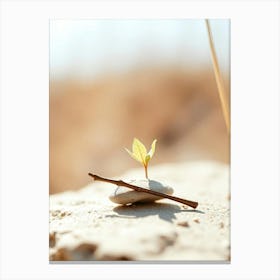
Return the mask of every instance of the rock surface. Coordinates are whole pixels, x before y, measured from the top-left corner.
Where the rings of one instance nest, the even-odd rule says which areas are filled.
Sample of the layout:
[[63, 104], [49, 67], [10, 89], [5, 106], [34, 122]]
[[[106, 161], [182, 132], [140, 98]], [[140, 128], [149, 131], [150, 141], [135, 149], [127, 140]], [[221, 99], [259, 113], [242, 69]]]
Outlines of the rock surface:
[[[117, 187], [113, 193], [109, 197], [110, 200], [115, 203], [124, 205], [129, 204], [131, 204], [137, 202], [150, 202], [162, 199], [164, 198], [158, 196], [152, 195], [148, 193], [142, 192], [138, 192], [134, 190], [130, 189], [126, 187]], [[173, 188], [170, 187], [161, 182], [160, 182], [153, 180], [142, 179], [140, 180], [128, 180], [127, 183], [143, 188], [151, 190], [170, 195], [173, 194]]]
[[[230, 226], [229, 222], [230, 208], [229, 166], [215, 162], [203, 161], [185, 163], [160, 165], [150, 168], [150, 176], [157, 181], [164, 182], [173, 187], [175, 196], [200, 202], [196, 210], [179, 203], [166, 199], [148, 204], [124, 206], [117, 206], [108, 199], [115, 186], [101, 182], [94, 182], [78, 191], [66, 192], [50, 196], [50, 261], [110, 261], [114, 260], [161, 261], [230, 261]], [[143, 169], [134, 169], [116, 178], [124, 180], [142, 178]]]

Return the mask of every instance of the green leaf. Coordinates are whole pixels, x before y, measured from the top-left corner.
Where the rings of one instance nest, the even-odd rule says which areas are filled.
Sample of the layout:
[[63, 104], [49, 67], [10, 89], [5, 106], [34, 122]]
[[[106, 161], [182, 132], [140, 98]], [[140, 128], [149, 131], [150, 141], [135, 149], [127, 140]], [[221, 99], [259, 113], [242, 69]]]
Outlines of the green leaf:
[[132, 148], [133, 154], [136, 159], [144, 165], [145, 165], [145, 160], [147, 153], [145, 146], [143, 145], [141, 141], [136, 138], [135, 137], [133, 143]]
[[149, 153], [148, 151], [148, 155], [151, 157], [149, 158], [152, 158], [155, 152], [155, 150], [157, 139], [155, 139], [152, 144]]
[[129, 154], [131, 157], [143, 164], [144, 167], [147, 167], [150, 160], [153, 156], [155, 152], [155, 148], [157, 140], [155, 139], [152, 144], [149, 152], [148, 154], [146, 148], [144, 145], [141, 141], [136, 138], [134, 138], [132, 146], [132, 152], [127, 149], [125, 149]]
[[[138, 160], [131, 151], [129, 151], [126, 147], [125, 149], [129, 154], [132, 158], [138, 161]], [[142, 162], [142, 161], [141, 160], [141, 162]]]
[[145, 158], [145, 165], [147, 166], [149, 161], [151, 158], [149, 154], [147, 154]]

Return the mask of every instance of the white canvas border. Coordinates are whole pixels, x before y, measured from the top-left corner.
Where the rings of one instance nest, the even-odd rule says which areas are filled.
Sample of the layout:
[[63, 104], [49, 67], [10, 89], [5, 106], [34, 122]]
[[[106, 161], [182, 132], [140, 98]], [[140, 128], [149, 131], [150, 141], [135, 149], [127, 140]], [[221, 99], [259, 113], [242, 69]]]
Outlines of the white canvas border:
[[[250, 279], [279, 279], [279, 171], [279, 1], [105, 1], [1, 1], [1, 248], [1, 279], [132, 279]], [[84, 18], [231, 18], [232, 64], [232, 88], [231, 180], [232, 202], [232, 260], [230, 265], [207, 264], [130, 265], [50, 265], [48, 261], [48, 95], [48, 19], [59, 18], [77, 19]]]

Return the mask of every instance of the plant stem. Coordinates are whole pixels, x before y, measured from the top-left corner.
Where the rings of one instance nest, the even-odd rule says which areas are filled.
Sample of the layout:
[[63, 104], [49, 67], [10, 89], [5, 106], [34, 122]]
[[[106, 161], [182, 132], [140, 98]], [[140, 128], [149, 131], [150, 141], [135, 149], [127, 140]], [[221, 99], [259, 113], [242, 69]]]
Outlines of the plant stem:
[[228, 132], [229, 134], [230, 130], [230, 121], [229, 106], [226, 97], [225, 90], [219, 66], [218, 61], [216, 54], [212, 35], [211, 30], [210, 24], [208, 19], [205, 19], [208, 35], [211, 53], [211, 55], [215, 76], [215, 77], [218, 89], [220, 99], [222, 107], [223, 114]]
[[101, 181], [117, 185], [118, 186], [122, 186], [127, 187], [139, 192], [145, 192], [153, 195], [158, 196], [169, 199], [175, 201], [176, 201], [189, 206], [195, 209], [198, 205], [198, 202], [191, 201], [187, 200], [177, 197], [169, 195], [151, 190], [132, 185], [120, 180], [114, 180], [101, 177], [97, 175], [91, 174], [93, 173], [88, 173], [88, 175], [92, 177], [94, 180]]
[[148, 168], [146, 164], [144, 167], [145, 171], [145, 176], [147, 180], [148, 178], [148, 169], [147, 171]]

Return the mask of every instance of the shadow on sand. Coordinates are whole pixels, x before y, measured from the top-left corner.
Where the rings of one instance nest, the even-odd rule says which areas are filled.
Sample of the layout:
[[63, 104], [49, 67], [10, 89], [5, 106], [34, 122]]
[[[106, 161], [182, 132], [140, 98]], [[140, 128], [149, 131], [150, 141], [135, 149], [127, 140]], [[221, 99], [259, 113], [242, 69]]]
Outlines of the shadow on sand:
[[176, 218], [175, 214], [178, 213], [184, 212], [189, 213], [196, 213], [205, 214], [205, 213], [199, 210], [190, 209], [185, 209], [177, 205], [166, 203], [150, 203], [148, 204], [134, 204], [126, 206], [118, 206], [113, 209], [114, 212], [118, 214], [119, 215], [111, 215], [112, 217], [133, 218], [138, 218], [150, 216], [158, 215], [160, 219], [172, 223]]

